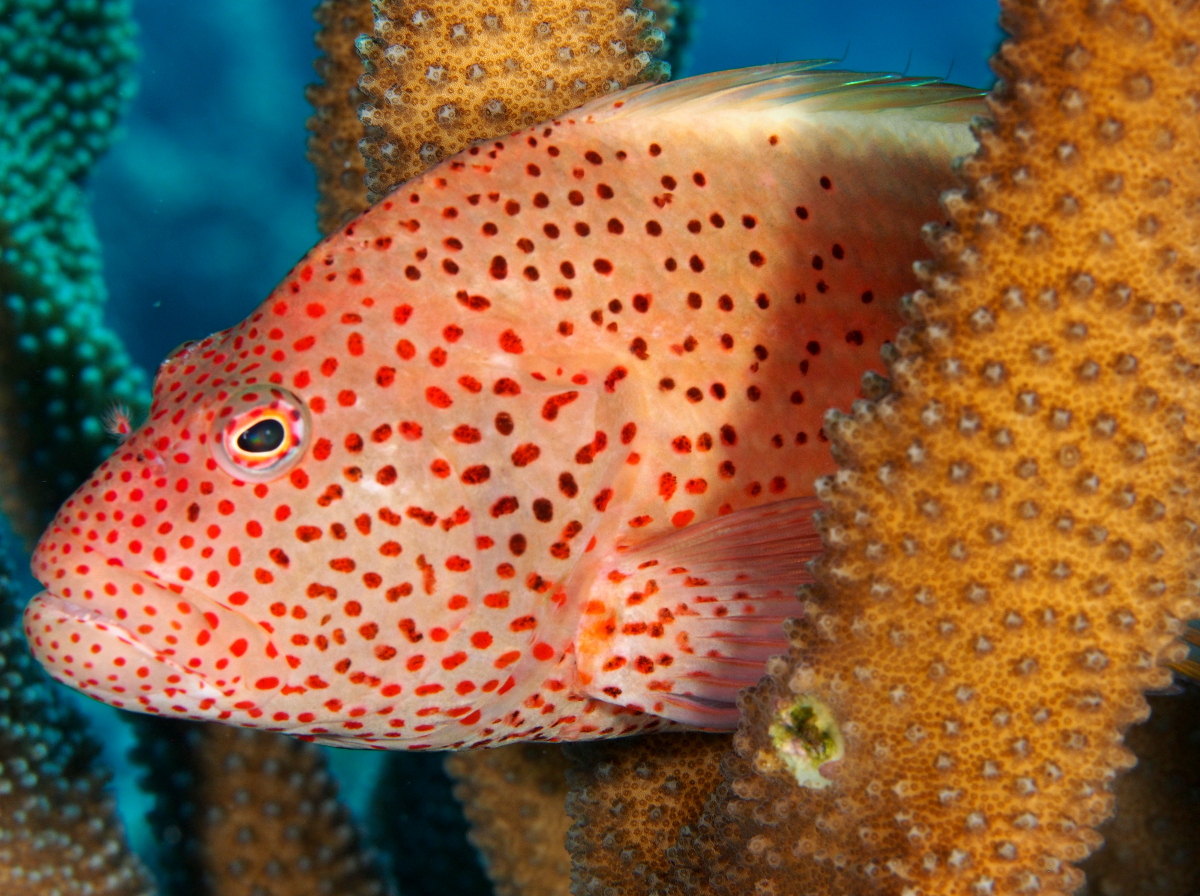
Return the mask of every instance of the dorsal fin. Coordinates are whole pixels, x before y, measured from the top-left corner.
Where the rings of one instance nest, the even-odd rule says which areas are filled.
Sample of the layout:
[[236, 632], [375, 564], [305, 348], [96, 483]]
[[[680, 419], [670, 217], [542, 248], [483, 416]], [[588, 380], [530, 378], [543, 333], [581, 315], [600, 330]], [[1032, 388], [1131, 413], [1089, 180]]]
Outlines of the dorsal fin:
[[633, 116], [665, 114], [685, 110], [692, 115], [709, 114], [728, 109], [747, 109], [795, 104], [803, 106], [805, 112], [834, 111], [872, 112], [907, 109], [912, 117], [930, 121], [965, 122], [986, 112], [982, 90], [946, 83], [934, 78], [910, 77], [887, 73], [866, 73], [820, 69], [831, 60], [816, 60], [761, 66], [707, 74], [661, 85], [637, 85], [590, 102], [560, 117], [599, 123]]

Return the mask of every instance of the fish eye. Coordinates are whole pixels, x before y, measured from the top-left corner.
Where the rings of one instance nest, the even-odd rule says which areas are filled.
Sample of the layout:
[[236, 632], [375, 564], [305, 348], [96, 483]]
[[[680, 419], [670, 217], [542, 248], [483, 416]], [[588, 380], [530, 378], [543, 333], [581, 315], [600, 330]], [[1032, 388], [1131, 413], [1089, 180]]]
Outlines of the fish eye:
[[286, 432], [284, 425], [276, 418], [267, 418], [260, 420], [244, 430], [238, 435], [236, 443], [240, 450], [250, 454], [260, 454], [273, 452], [283, 445]]
[[276, 386], [255, 386], [242, 389], [230, 397], [217, 413], [212, 425], [213, 458], [225, 472], [239, 480], [263, 482], [278, 478], [295, 466], [304, 455], [311, 434], [311, 422], [306, 407], [294, 394]]

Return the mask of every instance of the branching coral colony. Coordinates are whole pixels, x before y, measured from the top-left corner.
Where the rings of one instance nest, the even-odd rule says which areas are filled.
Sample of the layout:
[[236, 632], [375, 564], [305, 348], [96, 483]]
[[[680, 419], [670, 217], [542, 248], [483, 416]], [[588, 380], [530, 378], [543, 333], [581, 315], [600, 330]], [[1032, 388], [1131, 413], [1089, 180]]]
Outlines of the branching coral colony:
[[114, 405], [124, 405], [140, 418], [148, 405], [141, 371], [132, 366], [119, 339], [101, 322], [105, 291], [100, 269], [100, 250], [80, 181], [108, 145], [120, 110], [131, 90], [134, 43], [128, 2], [121, 0], [76, 4], [42, 0], [0, 0], [0, 381], [0, 409], [0, 505], [16, 532], [34, 537], [58, 505], [97, 464], [112, 443], [104, 428], [104, 413]]
[[[936, 260], [920, 269], [925, 288], [907, 299], [917, 324], [901, 336], [890, 364], [896, 392], [826, 421], [842, 471], [818, 486], [829, 507], [819, 523], [826, 546], [805, 617], [791, 628], [792, 653], [768, 666], [769, 678], [749, 695], [730, 768], [732, 799], [710, 808], [706, 838], [679, 841], [709, 859], [710, 892], [1069, 893], [1083, 881], [1076, 866], [1100, 841], [1095, 828], [1112, 810], [1111, 782], [1133, 759], [1121, 743], [1124, 729], [1148, 713], [1142, 693], [1171, 683], [1165, 660], [1179, 659], [1181, 620], [1197, 614], [1197, 379], [1200, 375], [1198, 271], [1200, 96], [1195, 89], [1200, 13], [1190, 2], [1004, 2], [1004, 25], [1014, 36], [997, 57], [1001, 81], [990, 102], [995, 125], [980, 131], [981, 149], [964, 167], [967, 189], [946, 199], [950, 227], [929, 227]], [[806, 749], [814, 734], [790, 722], [804, 701], [829, 709], [819, 728], [840, 731], [845, 757], [814, 769], [833, 784], [820, 790], [797, 778], [787, 764], [789, 724]]]

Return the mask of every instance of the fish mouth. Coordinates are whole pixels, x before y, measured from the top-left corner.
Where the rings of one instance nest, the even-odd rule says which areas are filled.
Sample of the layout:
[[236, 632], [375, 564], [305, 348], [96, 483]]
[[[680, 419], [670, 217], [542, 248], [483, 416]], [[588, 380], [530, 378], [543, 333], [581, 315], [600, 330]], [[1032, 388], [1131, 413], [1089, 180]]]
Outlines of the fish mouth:
[[123, 709], [204, 719], [232, 710], [247, 693], [238, 662], [230, 662], [231, 644], [233, 656], [266, 660], [271, 652], [266, 632], [256, 624], [202, 594], [105, 562], [95, 550], [86, 553], [87, 562], [53, 572], [53, 586], [39, 575], [45, 589], [31, 598], [24, 612], [24, 627], [32, 654], [54, 679], [98, 700]]
[[[227, 699], [220, 689], [208, 682], [204, 676], [186, 668], [150, 645], [114, 617], [92, 606], [85, 606], [43, 590], [32, 597], [25, 609], [24, 626], [32, 654], [52, 677], [88, 696], [119, 708], [149, 712], [169, 710], [203, 718], [205, 705], [212, 706]], [[169, 705], [160, 706], [165, 697]]]

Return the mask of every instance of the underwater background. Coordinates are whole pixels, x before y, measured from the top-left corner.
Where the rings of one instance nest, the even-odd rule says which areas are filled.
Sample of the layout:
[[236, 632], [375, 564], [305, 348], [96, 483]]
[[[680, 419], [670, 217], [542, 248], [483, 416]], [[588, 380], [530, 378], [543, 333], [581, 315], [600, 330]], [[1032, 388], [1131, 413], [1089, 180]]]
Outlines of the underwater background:
[[[315, 78], [311, 0], [136, 0], [135, 14], [140, 30], [139, 84], [116, 144], [94, 169], [88, 187], [103, 249], [109, 300], [106, 319], [148, 374], [176, 345], [237, 323], [252, 310], [317, 239], [315, 174], [305, 158], [305, 120], [311, 112], [302, 92]], [[905, 71], [987, 88], [993, 79], [986, 62], [999, 42], [996, 0], [922, 0], [915, 2], [844, 0], [835, 6], [791, 0], [699, 0], [691, 43], [677, 77], [772, 62], [814, 58], [839, 59], [839, 67], [864, 71]], [[135, 849], [145, 854], [149, 833], [142, 818], [149, 802], [139, 794], [126, 754], [132, 740], [116, 711], [80, 698], [106, 747], [105, 759], [115, 770], [121, 808]], [[327, 750], [346, 799], [360, 813], [373, 784], [378, 758], [358, 751]]]

